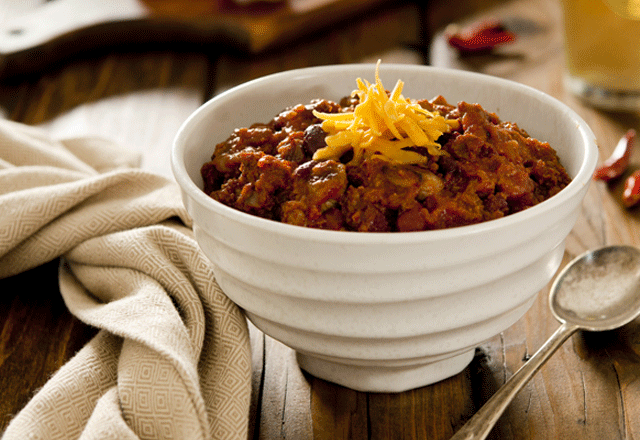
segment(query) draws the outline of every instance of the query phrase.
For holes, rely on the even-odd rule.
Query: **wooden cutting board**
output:
[[[239,50],[254,54],[320,31],[330,25],[352,18],[391,0],[193,0],[52,0],[34,9],[31,13],[12,18],[0,24],[0,77],[6,77],[41,69],[51,63],[72,55],[103,48],[142,43],[187,43],[212,44],[214,50]]]

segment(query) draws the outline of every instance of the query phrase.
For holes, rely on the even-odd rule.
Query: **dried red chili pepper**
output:
[[[516,35],[512,32],[508,30],[502,22],[494,20],[485,21],[459,32],[451,33],[447,38],[448,44],[464,53],[474,53],[488,51],[498,45],[511,42],[516,39]]]
[[[632,151],[636,135],[635,130],[630,129],[619,141],[611,156],[599,167],[595,170],[593,177],[596,180],[601,180],[607,182],[621,176],[627,168],[630,160],[631,151]]]
[[[626,181],[622,197],[623,204],[628,208],[632,207],[636,205],[640,202],[640,170],[637,170],[629,176]]]

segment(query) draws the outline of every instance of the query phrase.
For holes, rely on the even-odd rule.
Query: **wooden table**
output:
[[[247,80],[272,72],[313,65],[372,61],[439,64],[489,73],[529,84],[564,101],[588,122],[598,138],[602,157],[606,157],[627,128],[640,129],[639,115],[602,112],[585,106],[565,92],[562,83],[563,60],[559,8],[555,0],[494,2],[488,10],[485,2],[473,0],[452,9],[448,2],[386,4],[346,24],[338,25],[281,48],[254,55],[231,53],[218,46],[146,46],[112,52],[101,50],[63,60],[43,71],[3,80],[0,85],[0,108],[6,118],[45,127],[55,136],[98,134],[140,150],[144,155],[144,168],[170,176],[168,154],[174,133],[187,115],[212,95]],[[254,376],[251,438],[282,439],[447,439],[519,368],[558,326],[545,303],[548,289],[544,289],[529,312],[515,325],[480,346],[471,365],[460,374],[430,386],[398,394],[359,393],[315,378],[298,369],[292,350],[252,329]],[[497,439],[640,439],[640,320],[620,330],[601,334],[577,334],[558,351],[508,408],[491,435]],[[68,314],[57,289],[57,260],[0,282],[0,432],[44,382],[96,332]],[[640,244],[640,211],[621,207],[621,185],[593,184],[587,196],[581,217],[567,240],[565,262],[586,249],[612,243]],[[524,17],[540,25],[535,32],[495,54],[462,59],[443,44],[438,31],[451,20],[471,21],[487,16]],[[633,157],[634,167],[640,166],[640,152]],[[428,45],[432,35],[435,39],[430,51]]]

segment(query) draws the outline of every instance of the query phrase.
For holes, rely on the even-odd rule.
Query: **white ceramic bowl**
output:
[[[226,139],[236,128],[267,121],[289,105],[308,102],[315,97],[338,100],[355,89],[357,76],[374,82],[375,65],[337,65],[289,71],[257,79],[220,94],[200,107],[180,128],[173,145],[172,166],[186,206],[194,221],[196,239],[214,265],[216,278],[223,291],[246,312],[249,319],[262,331],[296,350],[299,365],[313,375],[357,390],[397,392],[429,384],[461,372],[471,360],[476,346],[511,326],[528,310],[538,292],[551,280],[563,257],[565,238],[573,227],[597,161],[595,137],[583,120],[564,104],[536,90],[517,83],[478,74],[422,66],[382,64],[380,71],[382,82],[391,89],[399,78],[405,82],[404,96],[419,99],[443,95],[451,104],[460,101],[474,102],[527,130],[532,137],[551,142],[573,181],[553,198],[522,212],[485,223],[444,230],[401,233],[368,233],[319,230],[283,224],[245,214],[216,202],[202,192],[201,165],[209,160],[215,144]]]

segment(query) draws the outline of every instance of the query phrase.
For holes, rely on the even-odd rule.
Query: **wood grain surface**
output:
[[[453,11],[448,2],[408,3],[387,7],[353,21],[259,55],[247,55],[214,47],[122,49],[85,54],[45,70],[0,82],[0,110],[6,118],[44,127],[56,136],[101,135],[142,152],[144,167],[170,176],[168,154],[174,133],[186,116],[209,97],[239,83],[277,71],[315,65],[373,61],[436,64],[493,74],[528,84],[562,100],[584,118],[596,134],[602,158],[607,157],[627,128],[640,129],[639,114],[602,112],[586,106],[565,92],[562,84],[563,64],[559,4],[554,0],[527,0],[486,2],[469,0]],[[545,287],[528,313],[510,328],[480,346],[471,365],[460,374],[430,386],[398,394],[356,392],[313,377],[298,369],[293,351],[252,328],[253,378],[251,437],[255,439],[448,439],[535,351],[558,326],[548,308]],[[518,396],[497,424],[490,439],[640,439],[640,322],[636,321],[620,330],[598,334],[579,333],[567,341]],[[0,282],[0,432],[40,386],[96,332],[69,315],[57,289],[57,261]],[[640,211],[624,209],[620,201],[621,184],[606,185],[598,183],[591,186],[578,221],[567,241],[564,263],[586,249],[610,243],[640,244]],[[453,21],[466,23],[491,16],[524,18],[539,25],[539,32],[496,54],[464,58],[442,45],[442,27]],[[632,169],[640,168],[640,150],[632,157]]]

